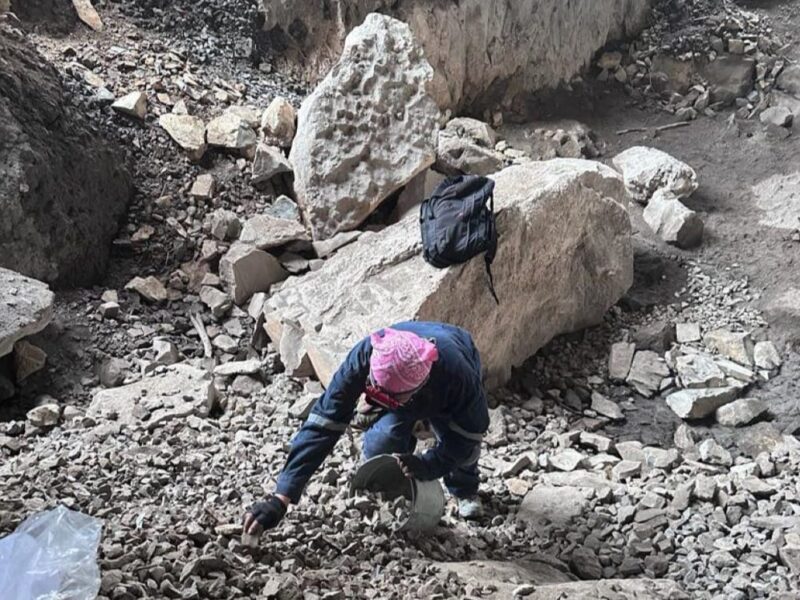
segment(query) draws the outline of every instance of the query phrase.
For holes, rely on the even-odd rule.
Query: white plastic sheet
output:
[[[25,520],[12,534],[0,539],[0,600],[90,600],[96,598],[100,584],[100,573],[97,561],[97,550],[101,534],[102,522],[92,517],[59,506],[51,510],[34,515]]]

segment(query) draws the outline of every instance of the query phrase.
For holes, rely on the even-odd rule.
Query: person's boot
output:
[[[482,501],[479,496],[476,495],[469,498],[458,498],[458,515],[465,520],[477,520],[484,516],[484,509]]]

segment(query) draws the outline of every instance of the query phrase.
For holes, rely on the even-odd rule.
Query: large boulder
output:
[[[557,334],[574,331],[596,324],[632,283],[631,229],[623,180],[614,170],[595,162],[573,159],[558,159],[511,167],[495,175],[495,202],[500,243],[493,270],[500,306],[496,305],[487,287],[484,263],[480,257],[462,265],[439,270],[427,264],[422,257],[418,218],[414,214],[378,233],[365,232],[357,242],[340,250],[322,268],[301,278],[291,278],[264,304],[267,330],[278,348],[286,325],[293,337],[291,362],[298,362],[297,352],[307,354],[320,380],[326,384],[352,345],[372,330],[406,319],[437,320],[459,325],[471,332],[480,351],[490,386],[507,381],[512,367],[520,364]]]
[[[406,184],[435,161],[436,129],[439,112],[427,89],[434,73],[415,41],[407,25],[389,17],[372,14],[348,36],[340,60],[325,79],[303,103],[298,116],[298,127],[289,158],[295,170],[295,191],[315,239],[324,239],[357,226],[392,193]]]
[[[347,33],[362,23],[370,12],[379,12],[393,16],[409,24],[435,71],[435,97],[441,108],[460,113],[467,109],[474,113],[506,100],[510,102],[531,92],[553,87],[577,74],[608,41],[632,36],[646,25],[651,0],[496,0],[461,0],[457,2],[443,2],[439,0],[330,0],[322,6],[319,0],[261,0],[264,16],[264,28],[275,52],[288,63],[299,66],[311,82],[319,80],[337,59]]]
[[[53,306],[54,296],[46,284],[24,276],[9,270],[0,268],[0,357],[10,353],[18,340],[38,332],[48,325],[53,315]]]
[[[0,216],[0,265],[59,286],[88,285],[104,273],[111,244],[131,192],[130,176],[125,170],[122,156],[90,128],[85,118],[66,107],[65,94],[55,70],[14,30],[0,26]]]

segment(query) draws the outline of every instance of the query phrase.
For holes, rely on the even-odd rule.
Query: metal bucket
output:
[[[351,481],[350,488],[350,495],[356,495],[361,489],[373,493],[383,493],[390,501],[402,496],[409,500],[411,505],[408,518],[394,527],[395,531],[419,531],[432,529],[436,527],[444,513],[444,494],[439,480],[423,481],[408,478],[404,475],[394,455],[378,455],[365,462],[358,468]]]

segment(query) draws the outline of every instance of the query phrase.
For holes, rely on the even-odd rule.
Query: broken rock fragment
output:
[[[704,230],[704,223],[696,212],[688,208],[675,196],[668,192],[657,191],[650,200],[643,214],[644,219],[653,231],[666,242],[683,249],[693,248],[701,244]]]
[[[256,134],[247,122],[238,115],[231,113],[226,113],[211,120],[206,127],[206,139],[209,145],[222,148],[230,151],[237,152],[246,157],[253,157],[257,140]]]
[[[636,348],[634,343],[620,342],[612,345],[610,353],[608,369],[610,378],[619,381],[624,381],[629,374]]]
[[[268,291],[271,285],[285,279],[288,275],[275,257],[263,251],[244,243],[235,243],[220,261],[220,277],[229,286],[234,303],[241,305],[247,301],[254,293]]]
[[[259,143],[255,151],[255,156],[252,168],[252,175],[251,179],[253,184],[258,184],[270,181],[274,177],[283,173],[292,173],[293,169],[289,161],[284,155],[280,148],[263,143]]]
[[[10,353],[18,341],[43,329],[49,324],[53,316],[54,295],[46,284],[4,268],[0,268],[0,357]]]
[[[308,241],[309,238],[304,226],[296,220],[289,220],[266,215],[256,215],[246,221],[239,236],[239,240],[263,250],[279,247],[294,241]]]
[[[296,112],[294,108],[288,100],[279,96],[274,99],[263,113],[261,120],[261,129],[267,144],[274,145],[284,148],[290,148],[296,131]]]
[[[27,414],[27,418],[30,423],[36,427],[45,428],[54,426],[58,424],[61,416],[61,407],[55,403],[46,403],[30,410]]]
[[[745,332],[735,332],[725,329],[716,329],[706,334],[703,339],[704,343],[709,349],[717,352],[723,356],[743,365],[749,366],[753,364],[753,354],[754,346],[749,334]]]
[[[153,303],[167,301],[167,291],[163,284],[154,276],[142,277],[137,276],[126,284],[125,289],[134,291],[146,300]]]
[[[636,146],[628,149],[614,157],[613,164],[623,175],[626,187],[634,199],[642,203],[647,203],[656,191],[661,190],[672,193],[676,198],[682,198],[691,195],[698,187],[697,176],[694,170],[688,165],[658,149],[640,146]]]
[[[765,342],[759,342],[755,344],[753,353],[754,361],[756,367],[770,371],[778,368],[782,365],[782,360],[775,346],[772,342],[767,341]]]
[[[385,199],[434,162],[438,108],[428,93],[433,71],[407,25],[388,16],[372,13],[347,36],[340,60],[302,105],[298,115],[297,131],[289,158],[296,171],[295,191],[315,239],[326,239],[341,231],[353,230]]]
[[[206,138],[205,134],[206,128],[205,124],[202,119],[193,116],[170,113],[159,116],[159,124],[179,146],[187,152],[191,160],[198,161],[202,158],[206,150]]]
[[[767,411],[767,407],[764,402],[756,398],[741,398],[723,406],[716,410],[716,419],[722,425],[732,427],[737,427],[749,424]]]
[[[146,111],[147,97],[144,92],[136,91],[128,94],[115,101],[112,105],[113,109],[118,112],[141,120],[145,118]]]
[[[670,375],[670,371],[663,358],[654,352],[650,351],[640,351],[635,354],[629,374],[626,381],[630,385],[636,389],[643,396],[650,397],[660,390],[661,386],[662,380]]]
[[[131,384],[116,388],[100,391],[95,394],[87,412],[88,416],[98,419],[111,419],[120,424],[135,428],[145,428],[152,430],[168,421],[193,415],[206,417],[212,409],[217,399],[217,390],[205,371],[188,364],[177,364],[166,368],[161,372]]]
[[[684,419],[699,419],[710,415],[720,407],[734,400],[742,392],[742,387],[737,385],[723,387],[702,389],[680,390],[669,395],[666,399],[668,406],[680,417]]]

